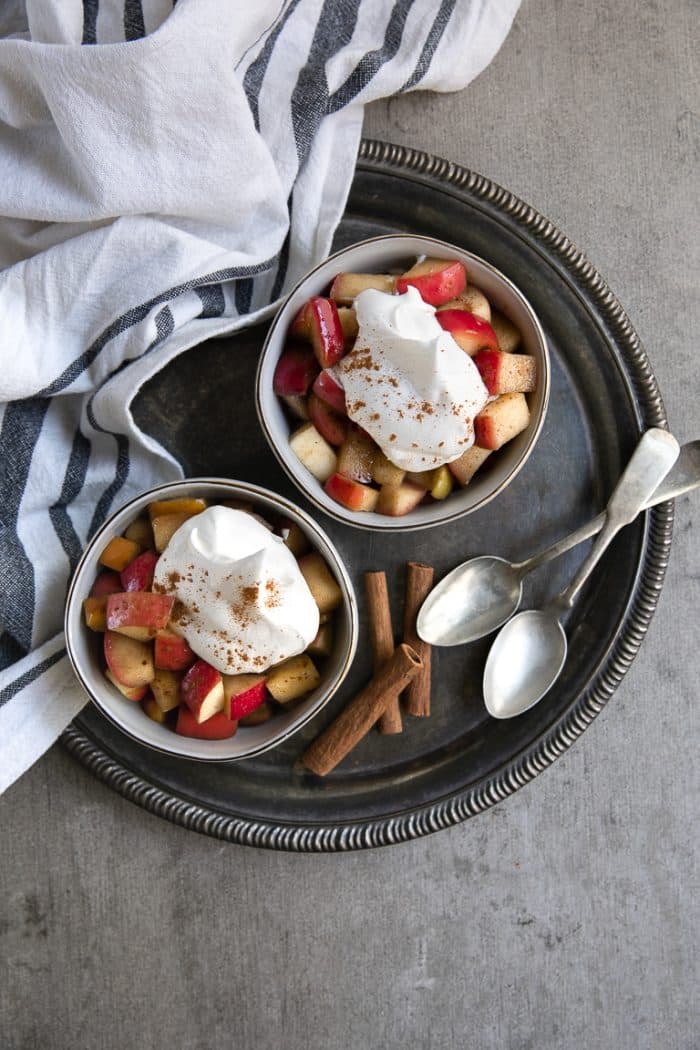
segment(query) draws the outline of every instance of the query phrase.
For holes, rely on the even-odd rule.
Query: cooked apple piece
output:
[[[359,330],[359,326],[354,308],[350,307],[338,307],[338,314],[343,332],[346,348],[352,345],[357,336]]]
[[[234,736],[237,731],[238,723],[227,718],[221,710],[200,723],[186,705],[181,704],[178,710],[175,732],[180,735],[192,738],[210,740],[226,739]]]
[[[361,292],[370,288],[390,294],[394,292],[396,278],[390,275],[347,273],[342,273],[337,275],[331,286],[330,293],[330,298],[336,302],[346,305],[351,305],[355,299]]]
[[[313,657],[325,658],[329,656],[332,651],[334,638],[334,628],[331,622],[320,624],[317,634],[307,648],[309,655]]]
[[[87,627],[96,632],[104,632],[107,628],[107,621],[106,616],[107,602],[109,595],[105,593],[97,596],[91,596],[84,600],[83,605],[83,609],[85,620]]]
[[[105,671],[105,676],[108,680],[126,699],[136,702],[140,702],[146,695],[148,691],[148,686],[146,685],[131,687],[123,685],[108,668]]]
[[[521,335],[518,329],[507,317],[497,310],[492,309],[491,325],[496,334],[498,341],[498,348],[503,352],[509,353],[514,352],[519,348],[521,341]]]
[[[451,334],[458,346],[471,356],[483,348],[498,350],[498,340],[490,324],[474,314],[461,310],[444,310],[435,314],[440,325]]]
[[[489,301],[480,289],[473,285],[469,285],[458,297],[447,302],[437,308],[438,312],[451,309],[464,310],[469,312],[477,316],[490,323],[491,319],[491,309]]]
[[[453,478],[447,466],[443,465],[433,471],[432,482],[430,492],[433,499],[438,500],[444,499],[449,495],[453,488]]]
[[[318,431],[312,422],[305,424],[295,431],[289,439],[290,448],[307,469],[318,481],[323,482],[336,470],[337,457],[333,448]]]
[[[140,546],[132,540],[119,536],[110,540],[100,556],[99,561],[104,566],[117,572],[121,572],[140,552]]]
[[[324,486],[326,493],[333,499],[350,510],[360,512],[370,512],[375,510],[379,494],[378,490],[370,486],[357,482],[338,473],[334,473],[329,477]]]
[[[267,696],[266,683],[266,676],[261,674],[241,674],[237,675],[223,675],[224,697],[224,714],[230,719],[239,720],[265,702]]]
[[[196,498],[174,498],[151,502],[148,506],[148,512],[152,522],[154,518],[169,514],[184,514],[189,517],[197,515],[206,509],[208,505],[206,499]]]
[[[108,630],[114,631],[140,641],[146,641],[155,637],[158,631],[166,628],[174,603],[174,598],[168,595],[144,591],[131,591],[126,593],[107,595],[106,620]]]
[[[372,478],[378,485],[389,484],[400,484],[404,479],[406,472],[392,463],[384,453],[376,447],[371,466],[371,472]]]
[[[461,262],[435,259],[427,259],[421,263],[417,263],[396,280],[396,291],[403,295],[409,286],[415,287],[424,301],[434,306],[438,306],[460,295],[466,286],[467,278],[465,267]]]
[[[345,355],[345,341],[336,303],[330,299],[315,296],[302,306],[290,326],[290,334],[294,337],[305,339],[310,342],[317,360],[322,368],[330,367]]]
[[[306,422],[309,418],[306,396],[298,395],[280,396],[292,417]]]
[[[129,539],[137,543],[141,549],[148,549],[153,547],[153,533],[149,517],[141,516],[134,520],[126,529],[124,533],[125,538]]]
[[[166,628],[157,632],[154,643],[154,662],[157,669],[173,671],[184,671],[194,663],[196,657],[185,638]]]
[[[322,556],[316,551],[301,557],[298,562],[299,568],[319,609],[320,614],[329,613],[340,605],[342,601],[342,591]]]
[[[202,723],[215,714],[223,710],[224,702],[224,687],[221,673],[206,661],[200,659],[186,672],[180,684],[180,692],[182,703],[186,705],[192,713],[198,723]]]
[[[90,593],[90,597],[96,597],[105,596],[111,593],[117,593],[123,591],[120,573],[110,571],[100,573],[96,578],[92,586]]]
[[[536,389],[537,369],[535,357],[523,354],[507,353],[495,350],[480,350],[473,358],[475,364],[489,393],[495,395],[518,392],[530,392]]]
[[[274,667],[269,673],[267,680],[267,688],[273,698],[280,704],[285,704],[303,696],[318,686],[321,676],[307,653],[302,653]]]
[[[172,671],[156,667],[154,677],[150,684],[154,699],[160,710],[164,713],[177,707],[180,702],[180,692],[181,676]]]
[[[322,370],[315,379],[312,389],[314,394],[341,415],[347,415],[346,409],[345,393],[343,388],[328,370]]]
[[[347,418],[337,412],[312,392],[307,399],[307,406],[310,420],[325,440],[330,444],[337,447],[341,445],[347,436],[349,423]]]
[[[372,481],[374,459],[378,449],[375,443],[362,429],[353,426],[349,429],[345,440],[338,451],[337,472],[345,477],[363,484],[368,484]]]
[[[496,450],[527,428],[530,418],[527,401],[523,393],[509,393],[501,396],[489,404],[476,416],[474,421],[476,444],[490,450]]]
[[[462,486],[467,485],[477,471],[483,464],[490,454],[490,450],[474,445],[457,459],[448,464],[448,468],[457,481]]]
[[[159,724],[164,724],[167,720],[166,713],[158,704],[153,696],[144,698],[141,704],[143,711],[150,719]]]
[[[407,472],[405,476],[405,482],[419,486],[427,492],[432,488],[434,473],[434,469],[417,472]]]
[[[273,391],[279,396],[285,396],[306,395],[319,371],[319,365],[311,346],[293,343],[287,345],[282,352],[278,360],[273,377]]]
[[[383,485],[380,490],[376,508],[377,512],[383,514],[391,516],[401,516],[407,514],[418,505],[425,496],[426,492],[422,487],[407,482],[397,485]]]
[[[153,551],[147,550],[135,558],[122,572],[120,576],[122,586],[119,590],[126,591],[144,591],[151,588],[156,564],[159,556]]]
[[[273,706],[269,701],[265,701],[238,721],[240,725],[248,727],[255,726],[267,722],[273,715]]]
[[[309,548],[310,544],[306,535],[298,524],[290,519],[282,519],[279,523],[278,528],[284,540],[285,544],[296,558],[306,552]]]
[[[164,550],[172,537],[185,521],[189,520],[193,516],[187,513],[168,513],[152,518],[152,524],[154,539],[155,550],[160,553]]]
[[[123,634],[107,630],[104,636],[104,650],[107,666],[114,676],[123,686],[136,687],[147,685],[152,681],[155,673],[152,648],[150,644],[131,638]]]

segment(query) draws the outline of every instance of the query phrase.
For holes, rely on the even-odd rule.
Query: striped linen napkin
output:
[[[509,28],[520,0],[178,0],[11,0],[0,6],[0,626],[0,792],[6,788],[50,746],[86,701],[68,666],[60,630],[68,580],[83,547],[111,510],[144,488],[182,476],[180,465],[134,424],[129,404],[144,382],[177,355],[203,341],[260,320],[303,273],[327,253],[351,185],[365,102],[418,88],[446,91],[462,88],[492,60]]]

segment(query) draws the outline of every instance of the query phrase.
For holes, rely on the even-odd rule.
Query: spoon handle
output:
[[[610,498],[605,513],[605,522],[591,550],[571,582],[554,601],[553,605],[563,610],[570,608],[595,567],[619,530],[635,518],[671,469],[679,454],[678,442],[668,431],[654,428],[645,432]]]
[[[694,440],[681,446],[679,458],[669,473],[659,484],[641,509],[646,510],[658,504],[677,497],[700,486],[700,440]],[[514,567],[522,578],[531,571],[552,560],[600,532],[606,520],[606,512],[602,511],[594,518],[581,526],[565,537],[534,555],[519,563],[514,563]]]

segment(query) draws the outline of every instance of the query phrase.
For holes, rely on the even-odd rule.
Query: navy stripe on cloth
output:
[[[220,317],[225,312],[225,300],[222,285],[219,283],[199,287],[194,290],[202,302],[202,310],[199,315],[202,318]],[[244,279],[248,281],[251,279]]]
[[[124,27],[125,39],[128,41],[139,39],[145,36],[145,26],[142,7],[140,0],[125,0],[124,9]]]
[[[67,509],[81,491],[86,477],[91,447],[90,443],[78,427],[76,431],[59,498],[49,509],[49,516],[56,534],[69,561],[71,574],[74,570],[81,553],[82,545],[68,513]]]
[[[7,403],[0,431],[0,490],[2,497],[0,540],[0,624],[26,652],[31,647],[35,598],[35,585],[34,570],[16,530],[20,506],[23,498],[34,449],[39,438],[49,403],[46,398],[31,398]]]
[[[92,364],[102,350],[113,338],[141,322],[156,305],[170,301],[182,293],[213,282],[229,280],[253,276],[271,269],[275,262],[275,257],[253,266],[234,268],[217,271],[198,279],[185,282],[138,306],[131,308],[109,325],[84,353],[76,359],[54,380],[39,392],[39,397],[49,397],[67,388]]]
[[[425,42],[420,56],[412,75],[398,91],[403,92],[407,91],[415,87],[426,74],[429,68],[440,41],[450,20],[456,4],[456,0],[443,0]]]
[[[97,20],[99,5],[99,0],[83,0],[83,29],[82,44],[96,44],[97,40],[96,34]]]
[[[61,648],[17,678],[0,691],[0,708],[25,687],[33,682],[51,667],[61,660],[66,654],[65,648]]]
[[[408,16],[415,0],[396,0],[386,29],[382,48],[366,53],[345,82],[328,100],[327,112],[336,112],[354,99],[369,83],[385,63],[391,60],[398,52]]]
[[[243,86],[254,121],[256,130],[260,132],[259,117],[259,106],[258,101],[261,88],[275,45],[289,18],[299,4],[300,0],[291,0],[281,18],[268,37],[259,55],[248,68],[243,79]]]
[[[0,637],[0,671],[4,670],[23,657],[25,653],[12,636],[5,632]]]
[[[237,281],[234,286],[234,291],[236,310],[241,317],[250,311],[254,286],[254,281],[251,277],[246,279]]]

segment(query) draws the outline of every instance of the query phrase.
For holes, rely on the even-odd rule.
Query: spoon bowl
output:
[[[484,697],[487,710],[494,718],[507,719],[523,713],[533,706],[545,695],[561,672],[567,655],[567,642],[565,633],[553,609],[525,611],[512,618],[498,635],[489,653],[484,673]]]
[[[420,637],[431,644],[454,646],[474,641],[495,630],[509,619],[522,600],[522,583],[514,565],[502,558],[495,556],[481,556],[461,564],[447,575],[424,603],[417,618],[417,630]]]

